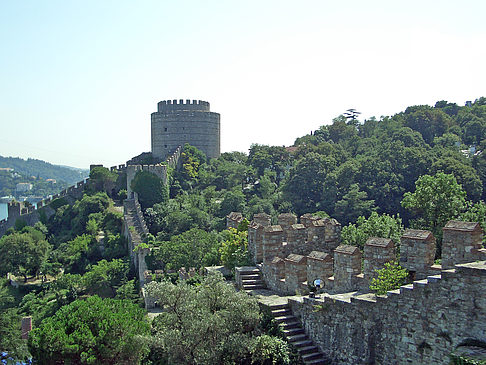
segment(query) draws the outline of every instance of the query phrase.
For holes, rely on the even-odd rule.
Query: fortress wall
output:
[[[379,297],[375,299],[369,296],[351,297],[350,301],[327,297],[323,299],[304,298],[300,301],[293,299],[289,300],[292,309],[304,325],[306,331],[318,346],[321,351],[331,358],[334,364],[449,364],[449,354],[467,339],[486,340],[486,297],[483,290],[486,285],[486,261],[456,265],[455,269],[443,271],[441,276],[430,277],[428,281],[418,281],[411,285],[404,286],[398,291],[391,292],[387,297]]]
[[[47,198],[37,203],[37,208],[34,206],[29,206],[22,202],[8,202],[8,215],[7,219],[0,221],[0,237],[3,236],[8,229],[15,226],[15,222],[19,219],[23,220],[28,226],[32,226],[36,223],[40,221],[40,215],[43,214],[48,218],[54,214],[55,214],[55,210],[48,206],[54,200],[60,198],[66,198],[69,202],[81,198],[84,191],[84,186],[89,179],[86,179],[78,183],[63,190],[59,193],[52,196],[52,198]]]

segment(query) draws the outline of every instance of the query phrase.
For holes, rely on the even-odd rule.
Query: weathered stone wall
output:
[[[263,231],[263,263],[270,261],[275,257],[281,257],[283,248],[283,241],[284,233],[282,227],[279,225],[265,227]]]
[[[486,261],[457,265],[455,269],[443,271],[441,275],[433,276],[426,280],[418,281],[411,285],[407,285],[385,297],[358,296],[340,300],[335,298],[290,300],[291,307],[295,315],[299,316],[307,332],[321,350],[337,364],[449,364],[449,354],[468,339],[486,341],[486,298],[484,291],[486,284]]]
[[[137,248],[140,244],[146,241],[146,236],[149,232],[144,220],[143,214],[139,203],[137,194],[134,192],[134,198],[125,200],[124,203],[124,214],[123,233],[128,243],[128,252],[133,262],[140,281],[140,286],[143,286],[145,279],[144,273],[146,272],[147,268],[145,257],[150,253],[150,249],[146,248]]]
[[[217,158],[220,154],[220,116],[218,113],[210,112],[210,106],[208,102],[197,100],[189,101],[191,100],[167,100],[158,103],[158,111],[151,114],[151,146],[153,157],[164,159],[178,147],[188,143],[204,152],[208,158]]]
[[[301,216],[301,224],[294,223],[297,217],[292,214],[285,213],[278,216],[279,225],[281,233],[278,237],[278,242],[270,242],[271,247],[266,249],[268,261],[272,259],[274,255],[283,258],[287,257],[289,254],[294,253],[306,256],[315,250],[326,252],[333,256],[335,247],[339,246],[341,226],[336,220],[327,218],[324,219],[307,214]],[[264,234],[260,234],[260,227],[270,227],[270,216],[265,214],[256,214],[248,229],[249,249],[250,255],[255,263],[263,262],[266,242],[264,240]]]
[[[253,221],[250,224],[248,228],[248,249],[251,260],[255,263],[261,263],[263,260],[263,231],[265,227]]]

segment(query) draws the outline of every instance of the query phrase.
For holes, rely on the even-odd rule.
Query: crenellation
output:
[[[255,263],[261,263],[263,260],[263,234],[264,226],[253,221],[248,225],[248,249],[250,256],[251,260]]]
[[[406,229],[400,240],[400,265],[413,274],[414,278],[420,279],[425,277],[433,271],[432,266],[434,263],[436,248],[436,240],[431,231],[422,230]]]
[[[395,245],[391,239],[387,238],[370,237],[365,244],[363,255],[363,266],[364,284],[365,288],[369,287],[370,281],[378,275],[376,271],[383,268],[385,263],[394,261],[396,260],[395,249]]]
[[[285,281],[285,262],[283,258],[278,257],[274,257],[273,259],[268,261],[262,268],[262,273],[264,281],[268,284],[268,288],[280,294],[286,294],[287,292]]]
[[[151,148],[153,156],[159,158],[164,158],[174,151],[178,146],[182,146],[187,143],[196,147],[206,154],[207,158],[217,158],[220,154],[220,114],[211,112],[209,103],[201,100],[193,100],[193,102],[181,100],[177,104],[177,100],[172,101],[162,101],[158,103],[158,111],[151,114]]]
[[[307,232],[306,227],[302,224],[292,224],[287,230],[286,238],[287,244],[285,247],[284,257],[291,253],[306,254],[304,244],[305,246],[307,236]]]
[[[339,245],[334,251],[334,271],[333,292],[347,292],[357,290],[362,286],[360,281],[357,276],[361,273],[362,254],[358,247],[347,245]]]
[[[226,227],[229,228],[233,228],[237,229],[239,225],[243,220],[243,216],[241,212],[230,212],[226,217]]]
[[[271,224],[271,216],[265,213],[256,213],[258,214],[254,214],[253,219],[254,222],[262,226],[270,226]]]
[[[307,281],[307,257],[302,255],[294,254],[290,254],[284,259],[285,267],[285,281],[286,291],[291,294],[302,293],[304,294],[308,292]]]
[[[284,237],[284,241],[287,241],[287,234],[289,230],[292,225],[297,223],[297,218],[294,214],[290,213],[281,213],[278,217],[278,223],[282,228]]]
[[[320,279],[322,282],[321,288],[329,288],[329,277],[333,276],[334,269],[333,268],[333,259],[330,254],[318,251],[312,251],[307,257],[307,283],[313,283],[316,279]]]
[[[279,225],[265,227],[263,231],[263,263],[271,260],[275,257],[280,257],[282,254],[284,235],[283,228]]]
[[[478,258],[482,244],[483,231],[478,222],[465,222],[450,220],[443,229],[442,254],[442,268],[446,269],[453,268],[455,264],[467,263],[473,261]]]

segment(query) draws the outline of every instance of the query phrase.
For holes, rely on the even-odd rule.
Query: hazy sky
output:
[[[460,104],[486,95],[486,4],[485,0],[471,1],[371,1],[265,1],[198,1],[46,0],[16,1],[0,0],[0,155],[38,158],[54,163],[86,168],[92,163],[102,163],[108,166],[123,163],[137,154],[150,150],[150,114],[155,111],[157,102],[166,99],[198,99],[210,101],[212,110],[221,114],[222,151],[248,151],[250,144],[291,145],[295,139],[327,123],[350,107],[362,112],[362,118],[396,114],[408,106],[446,100]]]

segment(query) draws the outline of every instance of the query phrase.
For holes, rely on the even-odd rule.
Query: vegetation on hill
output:
[[[59,191],[82,180],[88,176],[88,170],[77,169],[61,166],[53,165],[43,161],[32,159],[24,160],[19,158],[5,157],[0,156],[0,168],[7,168],[13,170],[0,170],[0,196],[23,196],[44,197],[58,193]],[[16,187],[18,183],[27,183],[32,184],[32,189],[24,192],[17,192]]]
[[[54,165],[44,161],[30,158],[26,160],[15,157],[6,157],[0,156],[0,168],[13,168],[18,173],[27,176],[32,176],[39,177],[43,179],[53,179],[64,182],[68,184],[73,184],[87,177],[89,173],[89,170],[74,168],[64,166]]]

